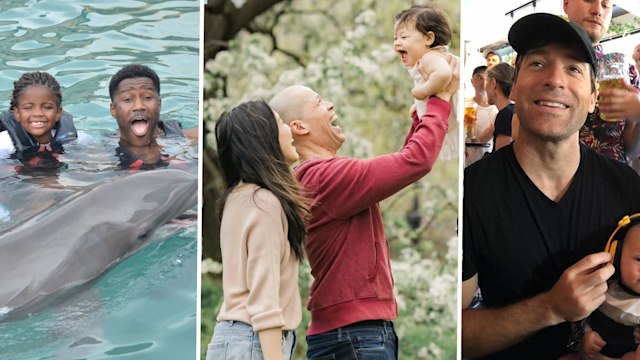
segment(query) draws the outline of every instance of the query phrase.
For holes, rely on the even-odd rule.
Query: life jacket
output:
[[[18,173],[24,175],[29,175],[33,177],[46,176],[54,175],[68,168],[67,164],[59,160],[59,159],[63,152],[62,146],[58,145],[59,149],[53,148],[42,151],[38,149],[31,148],[25,151],[16,152],[12,156],[12,158],[19,160],[22,165],[15,166],[14,170]]]
[[[127,147],[119,143],[115,153],[119,160],[119,167],[122,169],[128,169],[132,171],[153,169],[167,167],[169,164],[171,158],[167,154],[161,153],[158,162],[152,164],[150,163],[144,163],[144,161],[138,157],[138,155],[128,150]],[[161,131],[160,136],[165,137],[184,137],[184,134],[182,130],[182,124],[176,120],[158,120],[158,129]]]
[[[117,158],[118,156],[119,161],[118,165],[120,169],[128,169],[132,171],[142,170],[146,170],[166,167],[169,165],[170,157],[164,153],[160,153],[160,157],[156,163],[146,163],[138,157],[138,155],[130,151],[126,147],[119,143],[115,151]]]
[[[0,116],[0,121],[2,126],[9,134],[16,151],[19,152],[32,148],[36,149],[40,147],[40,143],[25,131],[15,117],[12,111],[5,111]],[[51,141],[51,145],[56,147],[63,144],[77,139],[77,131],[74,125],[73,116],[64,110],[61,117],[54,127],[55,133]]]
[[[184,136],[182,129],[182,126],[180,122],[176,120],[160,120],[158,123],[158,128],[165,134],[163,135],[168,137],[175,136],[180,136],[180,137]]]

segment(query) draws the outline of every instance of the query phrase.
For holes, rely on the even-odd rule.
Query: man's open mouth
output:
[[[131,122],[131,126],[133,133],[137,136],[143,136],[147,134],[148,130],[149,123],[148,120],[144,119],[135,119]]]

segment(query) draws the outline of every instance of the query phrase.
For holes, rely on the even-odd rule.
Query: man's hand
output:
[[[611,258],[611,254],[604,252],[600,252],[585,257],[564,271],[560,278],[546,294],[549,306],[551,307],[552,313],[556,318],[554,322],[559,323],[565,321],[577,321],[587,317],[604,302],[607,285],[606,281],[614,274],[614,268],[609,262]]]
[[[590,329],[585,332],[583,340],[581,344],[580,355],[582,359],[587,360],[595,360],[601,358],[600,351],[605,347],[606,343],[597,332]]]
[[[636,88],[628,83],[624,82],[624,88],[611,88],[600,90],[600,100],[599,105],[600,111],[610,118],[640,119],[640,94]]]
[[[462,356],[469,358],[481,357],[499,351],[522,341],[542,329],[568,321],[576,321],[587,317],[604,302],[607,285],[606,280],[615,272],[613,267],[609,262],[612,255],[603,251],[585,257],[566,269],[550,290],[527,299],[499,308],[462,309]],[[463,282],[463,308],[468,305],[476,279],[472,278]]]
[[[452,76],[451,80],[447,86],[443,89],[437,93],[435,95],[441,98],[446,101],[449,101],[454,94],[458,91],[459,87],[460,79],[459,62],[459,58],[451,54],[447,53],[446,56],[452,71]]]
[[[413,115],[417,113],[417,108],[415,104],[412,104],[409,111],[410,118],[412,118],[415,116]]]
[[[199,138],[199,129],[196,125],[196,127],[182,130],[185,137],[191,140],[194,140],[197,144],[197,142]]]

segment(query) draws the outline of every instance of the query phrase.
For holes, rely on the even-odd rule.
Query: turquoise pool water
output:
[[[76,128],[87,135],[87,142],[67,144],[61,160],[66,166],[52,176],[16,172],[17,160],[0,159],[0,233],[44,210],[56,206],[57,202],[86,187],[116,176],[127,174],[129,170],[120,170],[114,149],[117,145],[117,126],[109,111],[108,83],[112,75],[124,65],[138,63],[150,65],[161,78],[162,118],[180,120],[186,128],[198,125],[199,21],[199,1],[140,1],[118,0],[106,2],[68,0],[24,1],[3,0],[0,4],[0,105],[0,111],[8,109],[14,81],[25,71],[47,71],[56,77],[62,88],[63,108],[74,115]],[[196,224],[193,220],[180,226],[168,225],[158,230],[156,241],[124,261],[65,301],[23,319],[0,323],[0,359],[196,359],[197,241]],[[197,174],[198,147],[185,139],[163,139],[164,153],[173,159],[168,166]],[[69,223],[59,226],[74,226],[71,218]]]

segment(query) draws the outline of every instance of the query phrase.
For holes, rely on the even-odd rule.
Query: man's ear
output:
[[[116,110],[114,105],[112,101],[110,104],[110,111],[113,118],[116,118],[115,114]]]
[[[304,135],[308,134],[309,132],[308,126],[300,120],[292,120],[289,124],[292,134],[297,136]]]
[[[588,111],[589,113],[593,113],[595,111],[595,107],[597,102],[597,98],[599,94],[599,90],[597,85],[596,88],[591,94],[589,101],[589,106]]]
[[[20,121],[19,113],[16,107],[13,107],[12,110],[12,112],[15,118],[19,123]]]
[[[509,96],[508,99],[515,102],[515,99],[518,95],[516,83],[516,79],[514,78],[512,82],[512,88]]]

